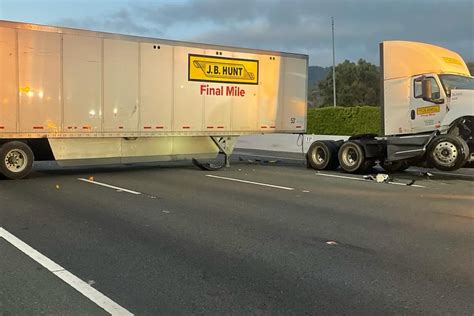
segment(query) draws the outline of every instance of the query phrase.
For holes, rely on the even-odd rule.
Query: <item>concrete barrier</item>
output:
[[[347,140],[350,136],[321,135],[305,134],[303,137],[297,134],[262,134],[260,135],[254,135],[240,136],[235,146],[236,149],[253,149],[270,151],[291,152],[301,153],[302,137],[303,141],[303,149],[306,153],[311,143],[317,140]]]

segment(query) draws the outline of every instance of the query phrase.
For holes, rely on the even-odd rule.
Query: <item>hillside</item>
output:
[[[333,68],[329,67],[311,66],[309,66],[308,71],[308,86],[312,88],[315,84],[315,83],[325,78],[327,74]]]
[[[466,63],[469,70],[471,74],[471,76],[474,76],[474,62],[468,62]]]

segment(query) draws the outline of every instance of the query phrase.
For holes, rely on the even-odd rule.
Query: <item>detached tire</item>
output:
[[[22,142],[17,141],[13,141],[3,144],[0,148],[0,173],[4,175],[7,179],[21,179],[27,176],[31,171],[34,159],[33,153],[29,146]]]
[[[310,146],[306,155],[308,163],[313,169],[320,170],[335,170],[338,166],[337,145],[330,141],[314,141]]]
[[[352,141],[348,141],[343,143],[339,150],[338,156],[340,165],[343,170],[350,173],[354,173],[363,172],[371,168],[374,164],[374,160],[366,160],[363,148],[356,142]]]
[[[466,152],[467,145],[463,139],[459,137],[451,135],[442,135],[435,137],[429,145],[427,151],[427,161],[436,168],[443,171],[451,171],[459,169],[466,163],[469,153]]]
[[[405,161],[399,161],[387,162],[385,161],[381,163],[381,167],[388,173],[394,173],[401,172],[405,170],[411,166]]]
[[[470,150],[469,146],[466,141],[462,137],[458,136],[457,136],[461,141],[461,142],[463,145],[465,156],[465,163],[460,167],[464,167],[462,166],[467,165],[467,161],[469,160],[470,156]]]

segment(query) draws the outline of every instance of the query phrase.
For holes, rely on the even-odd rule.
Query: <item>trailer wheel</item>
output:
[[[339,150],[338,156],[340,165],[343,170],[347,172],[353,173],[358,172],[363,172],[372,167],[375,161],[371,160],[366,160],[364,151],[362,147],[356,142],[352,141],[348,141],[343,143]]]
[[[313,169],[320,170],[332,170],[336,169],[339,165],[337,155],[337,145],[330,141],[316,141],[311,144],[308,150],[307,155],[307,160],[309,164]]]
[[[394,161],[390,162],[384,161],[380,163],[381,167],[388,173],[395,173],[403,171],[410,167],[409,163],[405,161]]]
[[[435,137],[429,145],[427,151],[427,161],[437,169],[445,171],[451,171],[459,169],[466,163],[468,155],[466,152],[467,145],[463,139],[459,137],[450,135],[442,135]]]
[[[25,177],[31,172],[32,166],[34,160],[34,156],[32,151],[29,146],[22,142],[17,141],[13,141],[3,144],[0,148],[0,173],[6,177],[10,179],[20,179]]]

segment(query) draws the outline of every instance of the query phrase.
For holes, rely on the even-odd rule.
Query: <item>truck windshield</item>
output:
[[[447,95],[450,95],[452,89],[463,89],[474,90],[474,78],[472,77],[463,76],[455,75],[449,75],[443,74],[445,75],[439,75],[440,79],[445,90]]]

